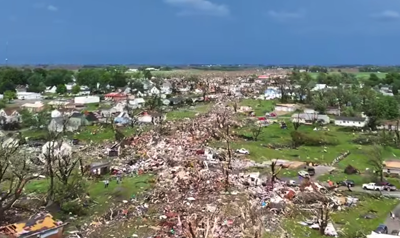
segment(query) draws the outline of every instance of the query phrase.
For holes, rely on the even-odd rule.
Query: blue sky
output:
[[[178,64],[203,63],[294,64],[400,64],[400,0],[337,0],[333,1],[313,0],[179,0],[120,0],[116,1],[98,0],[46,0],[0,0],[0,58],[8,57],[10,64],[22,64],[45,63],[49,64],[70,63],[82,64],[107,63]]]

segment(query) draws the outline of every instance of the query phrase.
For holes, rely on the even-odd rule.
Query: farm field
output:
[[[357,78],[364,78],[364,77],[368,78],[370,75],[372,73],[376,74],[379,78],[384,78],[386,75],[386,73],[381,73],[371,72],[356,72],[358,73],[353,73],[351,74],[355,74]],[[316,78],[317,77],[319,73],[308,73],[314,78]]]

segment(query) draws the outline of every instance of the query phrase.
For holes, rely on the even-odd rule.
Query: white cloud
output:
[[[212,2],[207,0],[163,0],[168,4],[173,5],[173,6],[181,8],[181,10],[178,14],[179,16],[196,15],[200,15],[223,16],[227,16],[231,13],[229,9],[226,5],[218,4]]]
[[[268,16],[275,19],[280,20],[297,19],[305,17],[305,12],[304,10],[300,10],[295,12],[279,11],[277,11],[271,10],[267,12]]]
[[[382,12],[373,14],[370,16],[372,17],[379,20],[396,20],[400,19],[400,14],[398,12],[389,10],[387,10]]]
[[[47,8],[47,10],[52,11],[58,11],[58,8],[57,7],[52,5],[48,5]]]

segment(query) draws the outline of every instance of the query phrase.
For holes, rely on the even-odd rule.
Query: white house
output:
[[[274,111],[289,112],[293,112],[298,109],[298,106],[295,104],[276,104],[275,109]]]
[[[172,92],[172,87],[171,83],[167,82],[163,83],[163,84],[161,88],[161,92],[165,94],[171,94]]]
[[[322,90],[327,88],[327,85],[325,84],[316,84],[315,87],[310,91],[317,91]]]
[[[53,110],[51,113],[51,118],[58,118],[63,116],[63,114],[61,112],[57,110]]]
[[[17,98],[21,100],[41,100],[43,98],[41,94],[37,93],[29,92],[17,92],[16,95],[17,93]]]
[[[130,100],[129,102],[129,106],[130,105],[136,108],[142,108],[144,106],[145,102],[146,101],[142,98],[135,98],[134,100]]]
[[[264,93],[266,101],[267,100],[273,100],[271,99],[281,98],[281,94],[277,89],[273,88],[268,88]]]
[[[335,118],[335,122],[334,122],[336,126],[349,127],[355,127],[362,128],[366,126],[368,122],[368,118],[366,117],[340,117],[340,116]]]
[[[80,97],[75,97],[74,99],[74,103],[77,104],[82,104],[99,103],[100,101],[100,97],[98,96],[78,96]]]
[[[154,86],[147,92],[151,95],[158,95],[162,92],[156,87]]]
[[[293,114],[292,117],[292,122],[297,122],[303,124],[311,124],[315,122],[319,122],[325,125],[330,123],[330,118],[326,115],[319,114],[315,113],[301,113],[299,114]]]
[[[52,94],[56,93],[56,91],[57,87],[55,86],[50,86],[46,88],[45,92],[48,93],[52,93]]]

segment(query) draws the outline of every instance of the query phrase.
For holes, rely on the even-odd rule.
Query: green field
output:
[[[386,73],[381,73],[369,72],[360,72],[356,73],[351,73],[356,75],[356,78],[368,78],[370,75],[372,73],[376,74],[379,78],[384,78],[386,75]],[[317,78],[317,77],[319,73],[309,73],[313,78]]]

